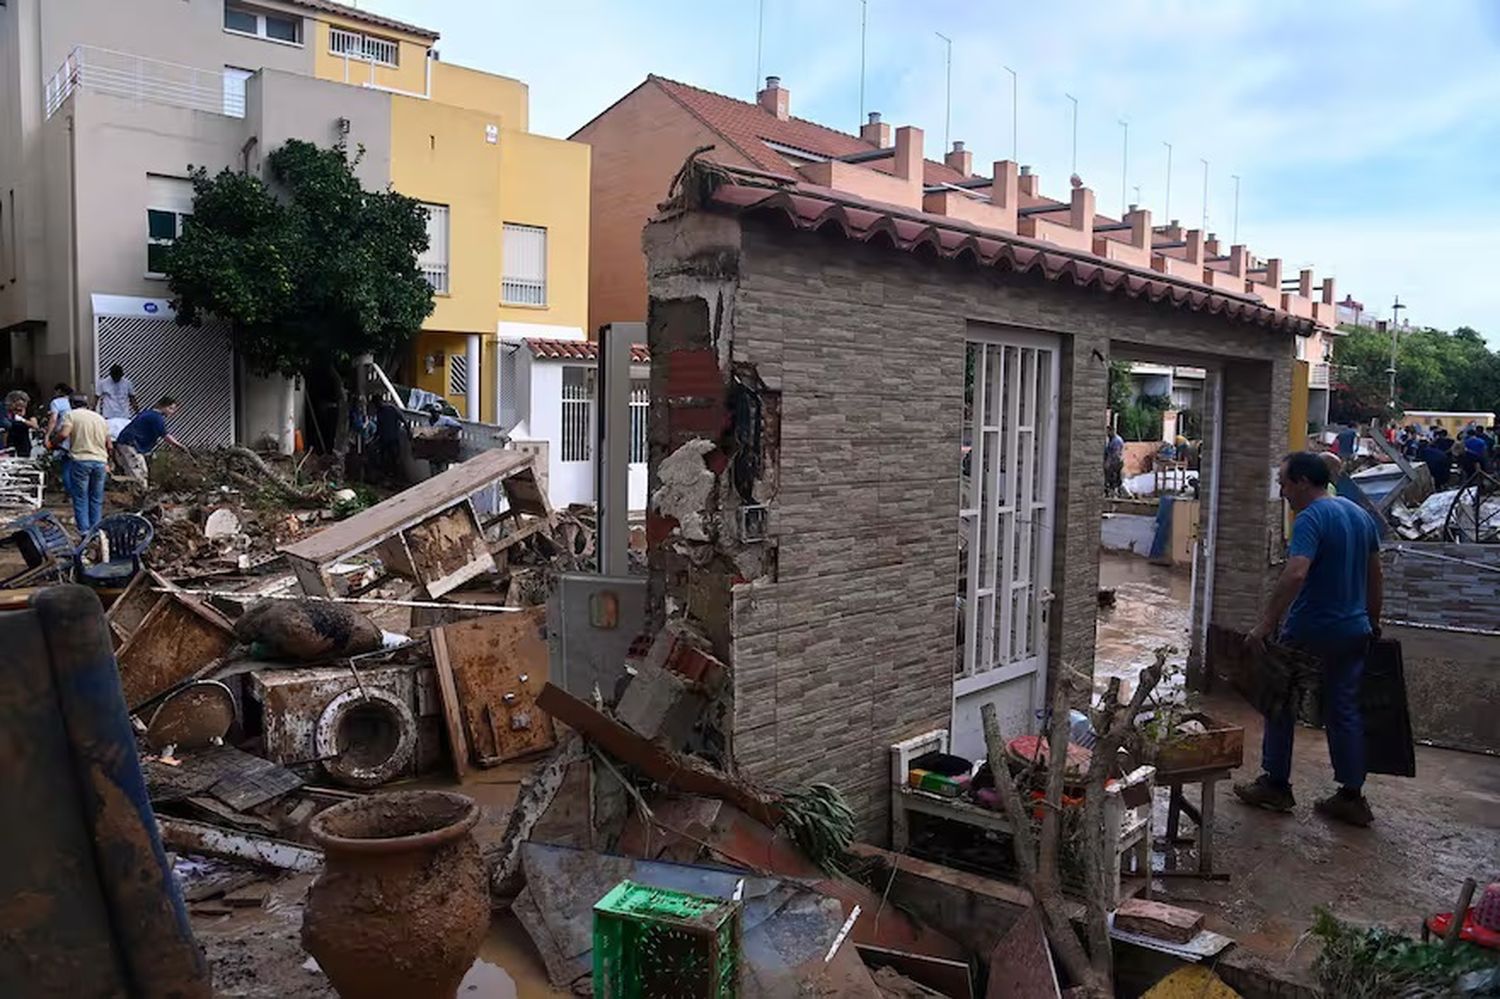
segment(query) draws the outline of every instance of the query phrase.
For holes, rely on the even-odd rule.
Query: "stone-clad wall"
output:
[[[1402,541],[1387,545],[1382,552],[1385,581],[1384,617],[1387,621],[1437,627],[1500,632],[1500,545]]]
[[[737,541],[735,454],[745,445],[726,429],[718,479],[715,541],[702,547],[672,539],[670,522],[654,521],[652,566],[668,614],[687,612],[699,620],[733,669],[732,754],[739,769],[752,778],[788,784],[831,778],[865,819],[862,834],[882,841],[888,825],[890,743],[950,722],[957,600],[959,451],[966,333],[973,323],[1058,333],[1062,339],[1056,524],[1049,660],[1093,668],[1107,371],[1112,343],[1241,357],[1227,368],[1225,422],[1246,421],[1251,439],[1225,448],[1224,518],[1218,557],[1225,590],[1214,615],[1231,627],[1250,620],[1259,604],[1268,533],[1276,524],[1268,498],[1273,441],[1283,441],[1290,381],[1291,335],[1161,306],[782,228],[768,222],[692,213],[648,226],[646,236],[652,297],[650,344],[653,354],[652,473],[692,432],[673,412],[702,407],[702,393],[673,390],[674,354],[715,352],[724,381],[754,384],[756,404],[776,421],[753,497],[769,507],[768,541],[748,545]],[[730,614],[710,606],[724,576],[733,595]],[[727,427],[736,427],[733,387],[720,411]]]

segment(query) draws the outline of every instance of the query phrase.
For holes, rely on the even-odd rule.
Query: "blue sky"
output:
[[[1011,152],[1011,67],[1018,75],[1019,158],[1041,173],[1043,193],[1065,196],[1072,155],[1071,93],[1079,101],[1077,169],[1110,214],[1121,208],[1123,119],[1129,122],[1128,199],[1149,207],[1161,222],[1167,194],[1166,142],[1172,142],[1171,215],[1194,227],[1203,217],[1203,159],[1208,159],[1208,225],[1227,245],[1234,221],[1234,174],[1241,177],[1238,236],[1260,257],[1281,256],[1288,274],[1308,264],[1384,316],[1398,293],[1412,322],[1445,328],[1473,325],[1500,348],[1500,284],[1490,274],[1489,251],[1500,230],[1500,2],[1489,0],[1288,2],[1284,0],[1069,0],[920,3],[913,0],[869,0],[864,110],[879,110],[888,123],[923,126],[930,157],[941,158],[944,127],[944,44],[934,32],[952,37],[951,138],[965,141],[978,166]],[[753,101],[757,72],[758,2],[715,4],[682,0],[359,0],[360,7],[433,27],[443,59],[523,79],[530,85],[532,130],[564,137],[653,72]],[[791,92],[792,114],[855,131],[860,113],[860,0],[765,0],[759,74],[778,74]]]

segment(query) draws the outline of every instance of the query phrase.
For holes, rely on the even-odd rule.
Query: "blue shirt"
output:
[[[1357,445],[1357,432],[1352,429],[1346,429],[1337,434],[1336,440],[1338,452],[1344,456],[1351,456],[1355,453]]]
[[[1320,641],[1354,638],[1371,633],[1367,604],[1367,574],[1369,557],[1379,551],[1379,537],[1373,520],[1360,506],[1345,498],[1320,498],[1296,516],[1288,556],[1311,558],[1311,568],[1286,617],[1282,632],[1287,640]]]
[[[116,440],[116,445],[128,445],[141,454],[150,454],[167,433],[165,418],[161,412],[153,407],[142,411],[121,431]]]

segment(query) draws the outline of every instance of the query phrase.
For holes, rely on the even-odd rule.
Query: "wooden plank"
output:
[[[777,804],[734,782],[717,771],[688,757],[669,752],[641,737],[549,681],[536,701],[539,707],[593,742],[616,759],[641,771],[647,776],[667,787],[686,792],[721,798],[732,803],[772,829],[780,823],[783,811]]]
[[[403,532],[412,567],[412,574],[430,597],[437,598],[457,588],[465,582],[495,569],[495,562],[487,546],[471,502],[466,500],[427,519]]]
[[[363,551],[396,533],[411,527],[435,513],[464,500],[491,483],[532,467],[533,456],[514,451],[495,449],[485,452],[434,477],[407,489],[372,507],[293,544],[279,548],[282,553],[320,565]]]
[[[443,712],[444,723],[456,775],[461,779],[467,773],[469,762],[469,748],[464,733],[462,715],[450,662],[443,628],[433,628],[430,634],[435,669]]]
[[[135,631],[121,646],[116,656],[127,707],[132,710],[178,683],[190,678],[206,665],[225,654],[235,641],[232,627],[226,619],[189,597],[173,592],[151,609]]]
[[[108,611],[106,617],[110,623],[112,631],[122,643],[139,627],[151,610],[164,596],[159,590],[174,590],[178,588],[150,569],[137,574]]]
[[[549,748],[557,742],[551,717],[537,706],[537,699],[548,680],[550,653],[546,638],[546,607],[540,606],[520,612],[488,615],[447,625],[441,629],[460,707],[464,733],[476,761],[486,766]]]

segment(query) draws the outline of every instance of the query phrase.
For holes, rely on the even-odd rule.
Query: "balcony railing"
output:
[[[449,290],[449,280],[448,265],[444,263],[420,263],[419,267],[424,278],[436,294],[447,294]]]
[[[1321,362],[1310,364],[1308,387],[1312,389],[1328,389],[1330,385],[1330,364]]]
[[[392,41],[335,27],[330,27],[330,50],[332,54],[391,67],[398,66],[399,45]]]
[[[234,117],[243,117],[245,112],[243,81],[229,81],[222,71],[206,70],[91,46],[80,46],[73,49],[45,85],[45,113],[49,119],[75,91],[82,89],[132,100],[163,104]]]

